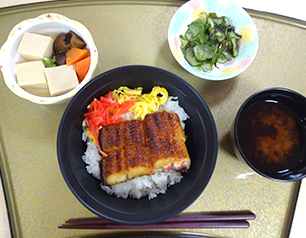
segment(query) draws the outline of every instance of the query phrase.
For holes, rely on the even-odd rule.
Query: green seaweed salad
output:
[[[210,13],[202,12],[196,20],[195,20],[189,25],[187,30],[184,35],[179,36],[181,43],[180,47],[186,60],[191,66],[195,67],[201,71],[210,72],[213,70],[214,66],[217,67],[217,63],[223,64],[238,56],[238,44],[241,36],[235,33],[235,28],[230,23],[229,19],[225,16],[219,17],[214,13]]]

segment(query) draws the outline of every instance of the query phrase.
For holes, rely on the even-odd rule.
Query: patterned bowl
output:
[[[196,76],[204,79],[217,81],[232,78],[240,74],[250,66],[256,56],[258,48],[258,33],[255,24],[247,12],[242,8],[233,3],[223,0],[191,0],[182,5],[172,17],[168,30],[168,41],[170,49],[174,57],[183,68]],[[184,35],[189,24],[197,18],[201,12],[212,13],[216,13],[218,17],[225,16],[229,18],[231,25],[235,26],[235,32],[243,37],[239,40],[239,53],[237,57],[224,64],[218,64],[218,68],[215,67],[211,72],[207,73],[199,70],[195,67],[190,66],[188,62],[185,59],[181,49],[180,48],[180,41],[179,36]]]
[[[38,104],[45,104],[43,105],[62,103],[71,99],[92,77],[98,61],[98,52],[91,35],[87,28],[80,23],[59,14],[51,13],[47,13],[34,18],[23,21],[16,25],[11,31],[6,41],[1,48],[0,53],[0,66],[5,83],[10,90],[18,96],[22,98]],[[22,57],[17,53],[17,49],[24,33],[27,32],[36,33],[46,35],[53,37],[62,32],[69,32],[67,31],[72,30],[82,38],[85,42],[90,51],[91,59],[90,67],[86,76],[83,80],[77,87],[66,93],[58,96],[51,97],[42,97],[31,94],[22,89],[17,83],[16,76],[16,63],[23,62]]]

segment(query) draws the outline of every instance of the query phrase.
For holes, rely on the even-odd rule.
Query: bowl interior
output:
[[[79,35],[82,36],[82,32],[81,32],[76,28],[71,29],[71,26],[66,25],[59,22],[43,22],[43,23],[31,26],[26,30],[27,32],[40,34],[50,36],[51,36],[54,40],[57,35],[58,34],[62,32],[69,32],[67,31],[72,30],[75,32]],[[17,52],[18,47],[21,40],[23,36],[23,34],[19,34],[16,38],[12,45],[10,49],[9,61],[9,65],[11,74],[10,76],[14,78],[16,81],[16,66],[15,68],[16,63],[20,63],[24,61],[24,60]],[[86,38],[82,37],[83,39],[86,43],[88,46],[88,42],[86,42]]]
[[[63,177],[73,193],[83,205],[97,215],[118,223],[133,224],[139,225],[159,222],[175,215],[182,211],[192,203],[203,191],[209,181],[215,166],[218,144],[215,124],[210,111],[204,100],[192,86],[182,79],[175,75],[166,71],[152,67],[144,66],[128,66],[115,69],[100,75],[95,78],[79,91],[69,104],[64,114],[59,128],[57,146],[59,163]],[[83,115],[86,111],[86,108],[94,98],[103,95],[119,87],[126,86],[133,88],[141,86],[144,92],[149,92],[153,86],[161,86],[166,88],[171,96],[178,96],[180,104],[186,111],[190,117],[186,122],[185,132],[187,136],[186,145],[191,158],[191,167],[180,183],[170,187],[165,194],[160,194],[151,201],[147,197],[138,200],[130,198],[126,199],[117,198],[107,194],[99,187],[99,181],[87,173],[84,163],[81,158],[85,150],[85,143],[81,140]]]
[[[306,112],[304,109],[306,106],[306,98],[298,93],[288,89],[280,88],[270,88],[256,93],[248,98],[243,104],[239,110],[236,117],[234,129],[235,141],[239,151],[240,155],[250,167],[258,173],[267,178],[279,181],[293,181],[298,180],[306,176]],[[299,159],[297,165],[285,170],[277,172],[265,172],[261,170],[252,163],[244,154],[238,139],[238,123],[242,113],[250,106],[258,102],[263,102],[265,101],[271,101],[280,103],[286,106],[291,109],[297,120],[299,124],[299,128],[301,132],[301,144],[300,149],[298,155]]]

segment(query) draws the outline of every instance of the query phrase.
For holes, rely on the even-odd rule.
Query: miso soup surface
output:
[[[262,101],[254,104],[245,109],[242,113],[237,126],[237,134],[241,148],[245,156],[253,166],[263,172],[275,173],[289,169],[297,165],[300,159],[299,154],[302,143],[302,134],[301,127],[297,118],[289,107],[281,103]]]

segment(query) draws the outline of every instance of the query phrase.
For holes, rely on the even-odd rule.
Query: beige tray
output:
[[[235,157],[232,150],[229,135],[230,126],[240,105],[250,94],[265,88],[277,86],[289,88],[306,95],[304,79],[306,72],[303,62],[305,58],[306,46],[304,40],[306,23],[270,14],[248,10],[258,29],[259,35],[259,48],[257,56],[252,65],[238,77],[226,81],[212,82],[197,78],[188,73],[175,61],[168,47],[167,36],[168,25],[175,12],[185,1],[95,1],[90,1],[60,1],[0,9],[0,45],[4,43],[11,29],[18,23],[26,19],[36,17],[47,12],[59,13],[83,23],[92,33],[99,51],[99,60],[96,75],[119,66],[140,64],[156,66],[172,72],[182,77],[199,91],[211,109],[217,126],[219,141],[219,152],[215,171],[207,187],[200,197],[188,208],[185,212],[243,210],[252,210],[257,216],[248,229],[229,229],[177,230],[177,232],[190,232],[229,237],[287,237],[291,222],[300,182],[288,183],[273,182],[255,174]],[[0,75],[0,161],[12,229],[14,237],[67,237],[108,233],[104,231],[60,230],[57,227],[70,218],[95,216],[78,202],[64,182],[57,162],[56,145],[57,130],[63,113],[67,104],[48,106],[37,105],[16,97],[5,85]]]

